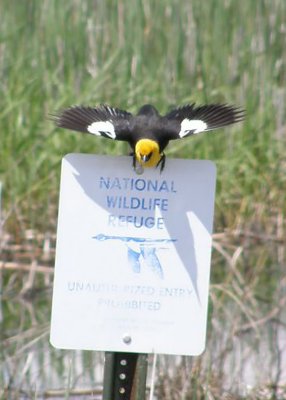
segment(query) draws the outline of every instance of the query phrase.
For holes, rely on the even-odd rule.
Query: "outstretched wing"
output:
[[[191,104],[173,110],[164,116],[165,126],[169,136],[169,140],[182,138],[205,131],[208,131],[236,123],[244,119],[244,110],[227,104],[216,104],[204,105],[196,107],[195,104]]]
[[[89,133],[98,136],[103,136],[110,139],[128,141],[130,137],[130,133],[129,124],[132,114],[126,111],[111,107],[107,105],[101,105],[96,108],[80,106],[74,106],[64,110],[56,115],[53,115],[52,118],[58,127],[76,131]]]

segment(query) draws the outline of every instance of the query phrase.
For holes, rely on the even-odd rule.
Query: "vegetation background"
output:
[[[134,112],[144,103],[152,103],[163,113],[173,106],[189,103],[226,102],[246,108],[247,121],[234,127],[172,143],[167,152],[167,157],[176,157],[215,160],[218,170],[212,280],[209,325],[209,350],[201,357],[195,360],[160,358],[157,368],[155,391],[158,399],[167,399],[234,398],[263,398],[259,391],[262,386],[269,398],[283,398],[286,381],[285,346],[281,349],[279,327],[286,323],[284,311],[286,287],[285,259],[286,158],[286,2],[282,0],[237,1],[233,0],[72,0],[68,1],[50,0],[0,0],[0,179],[2,183],[1,254],[0,268],[1,278],[1,368],[0,385],[4,398],[40,398],[55,388],[61,388],[66,398],[78,388],[92,391],[101,378],[91,374],[88,382],[85,371],[96,367],[99,356],[54,351],[47,345],[60,167],[61,158],[67,153],[78,152],[109,154],[127,154],[127,147],[123,144],[56,129],[48,118],[49,113],[74,104],[95,105],[105,103]],[[270,362],[262,376],[263,380],[256,379],[251,387],[246,382],[241,361],[255,357],[255,365],[261,364],[259,344],[266,335],[270,340]],[[239,369],[224,366],[227,358],[233,356],[233,365],[238,365],[235,340],[245,340],[249,334],[250,346],[239,362]],[[219,332],[228,332],[218,345]],[[179,362],[180,374],[173,368]],[[62,369],[69,371],[67,376],[62,375]]]

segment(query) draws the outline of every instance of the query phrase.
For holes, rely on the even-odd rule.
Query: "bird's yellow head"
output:
[[[140,165],[144,167],[156,167],[159,162],[161,158],[160,150],[159,148],[159,144],[155,141],[148,139],[140,139],[136,144],[135,148],[135,152],[136,158]]]

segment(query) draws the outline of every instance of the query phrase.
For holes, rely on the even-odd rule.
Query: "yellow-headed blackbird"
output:
[[[124,141],[128,142],[132,149],[133,163],[133,167],[136,168],[137,163],[143,167],[149,167],[160,166],[161,172],[164,168],[165,162],[165,156],[164,151],[170,140],[180,139],[205,131],[209,131],[244,120],[244,110],[227,104],[213,104],[197,106],[191,104],[176,108],[172,110],[162,117],[153,105],[146,104],[141,107],[137,115],[106,105],[101,105],[94,108],[81,106],[74,106],[64,110],[53,117],[56,124],[59,127],[105,137],[110,139]]]

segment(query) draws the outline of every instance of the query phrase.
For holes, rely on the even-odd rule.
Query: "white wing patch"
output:
[[[87,127],[87,131],[92,134],[99,136],[102,136],[103,134],[111,138],[111,139],[115,139],[117,137],[116,136],[113,124],[109,121],[97,121],[95,122],[94,122]]]
[[[186,118],[181,122],[181,130],[179,134],[180,137],[182,138],[187,135],[191,132],[194,134],[196,134],[203,131],[207,129],[207,125],[204,121],[200,120],[194,120],[196,119],[190,120]]]

